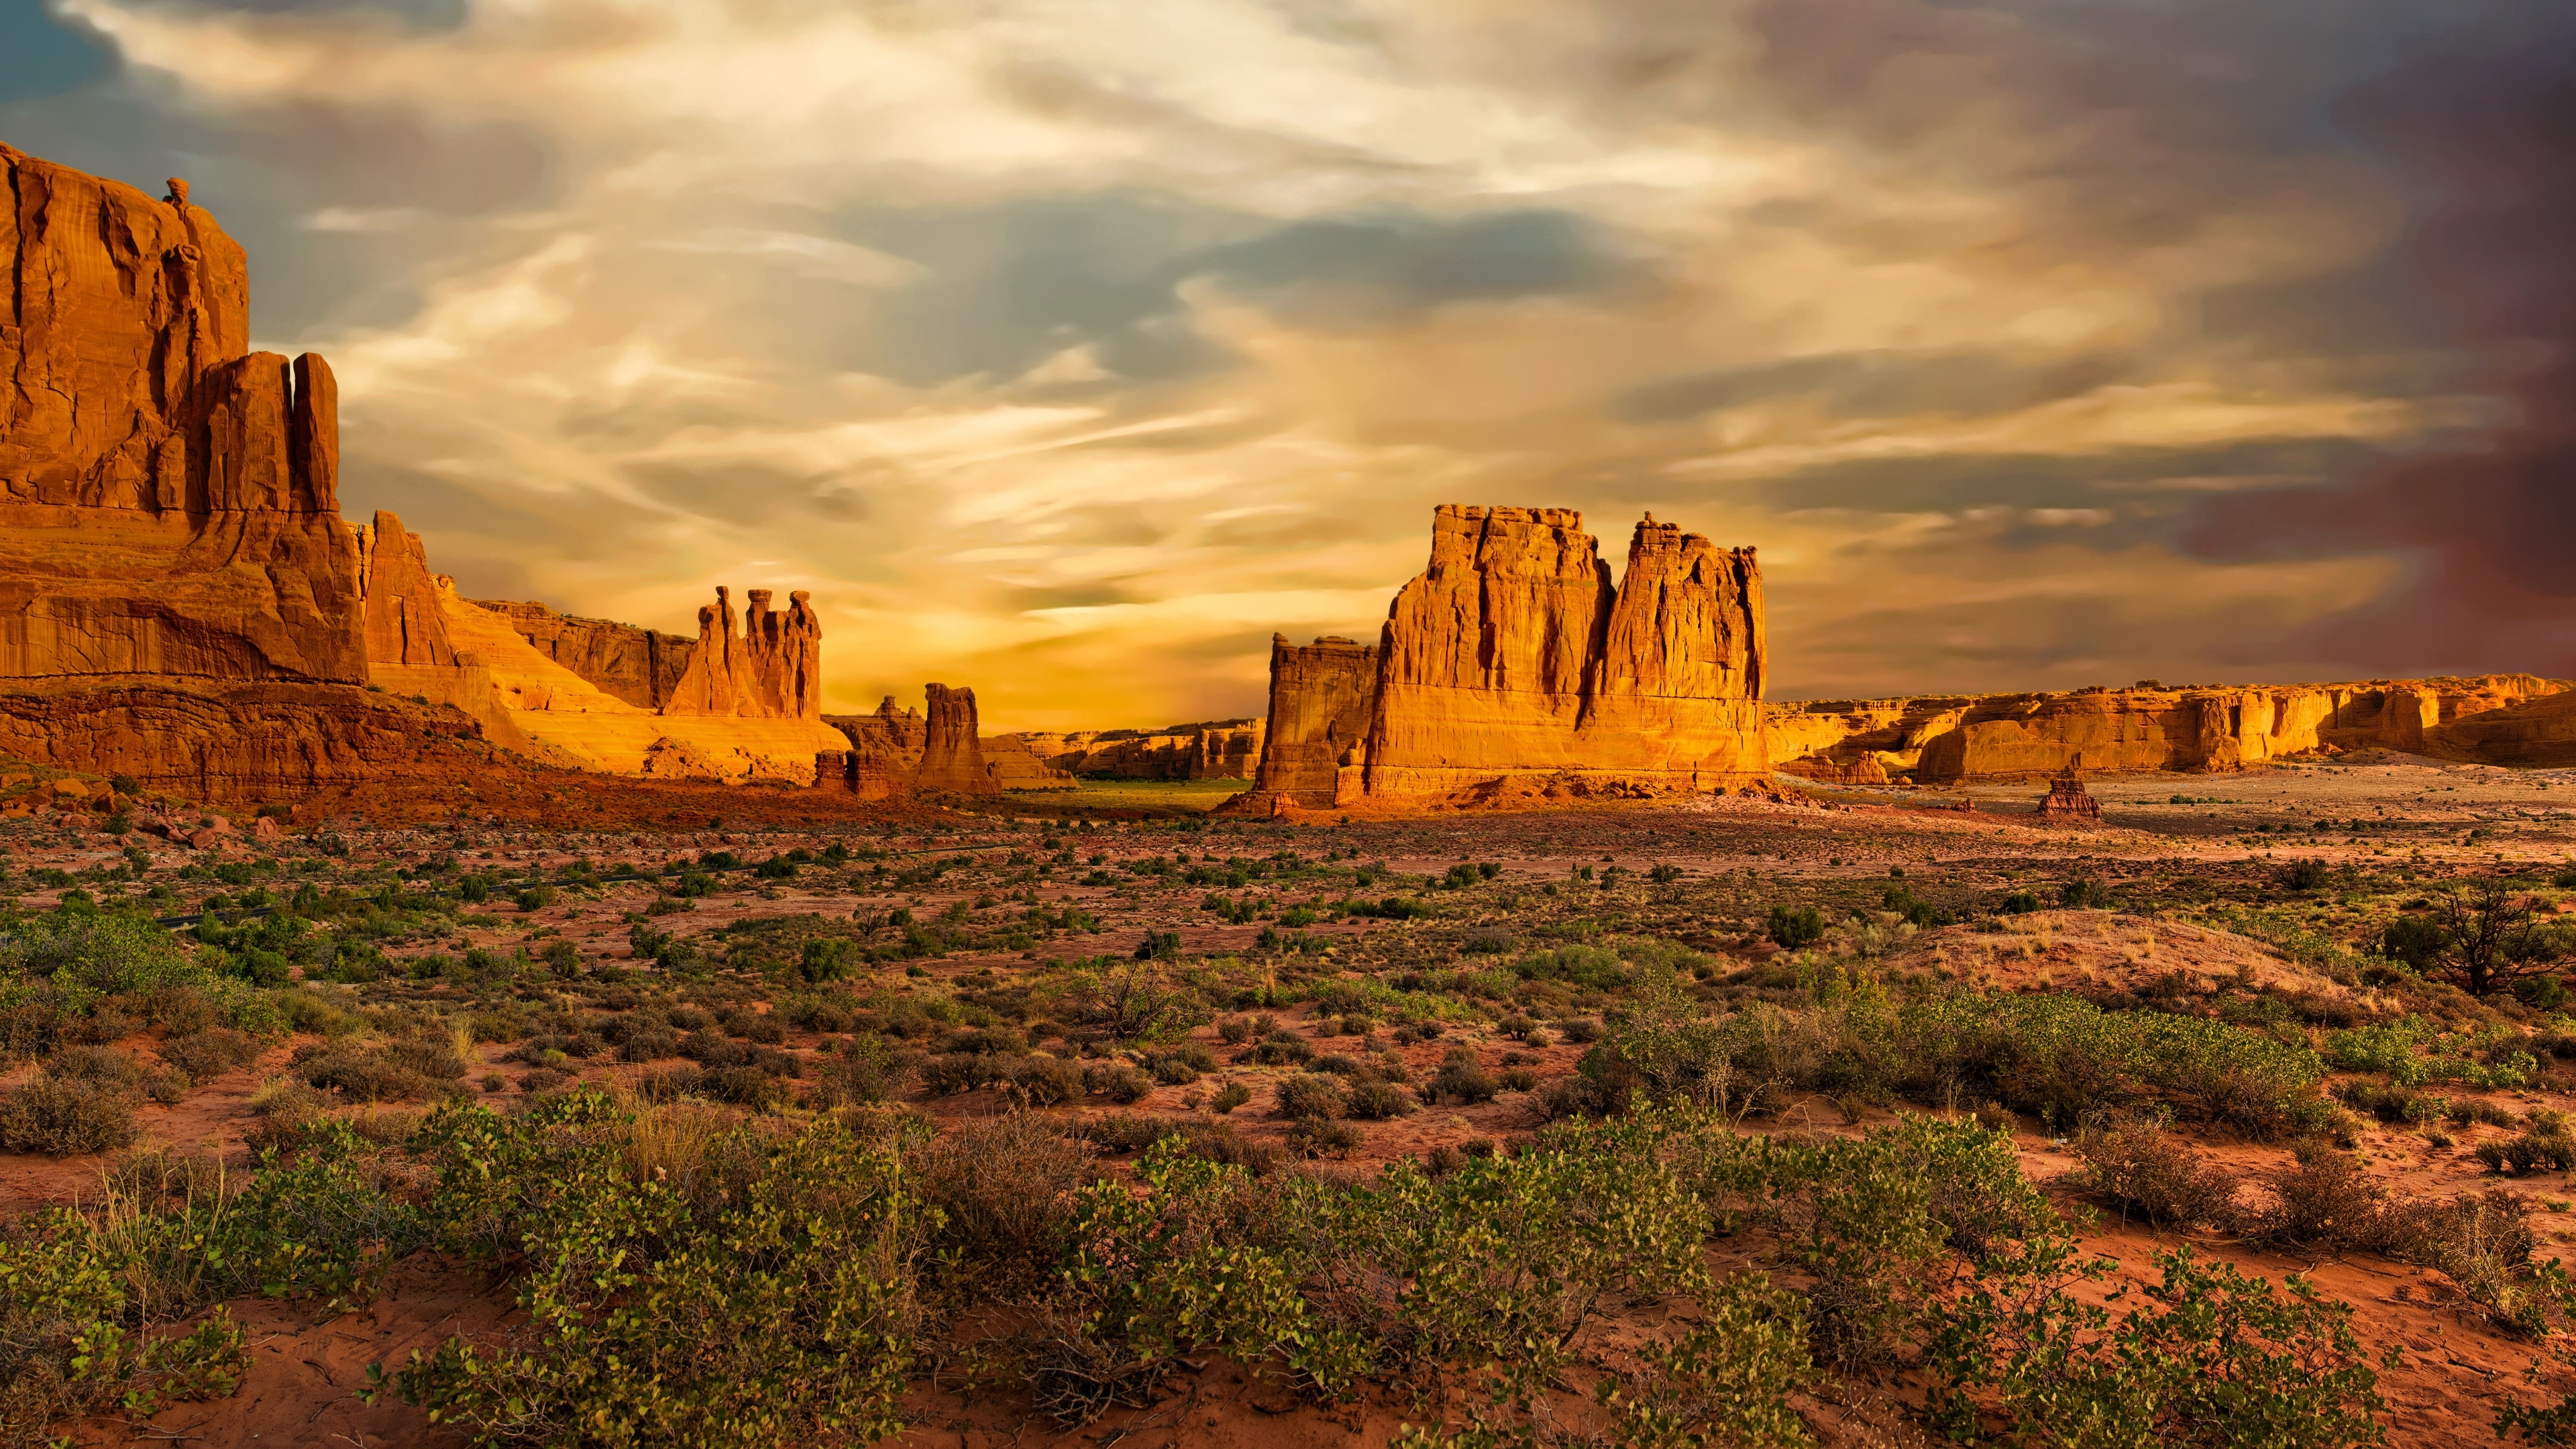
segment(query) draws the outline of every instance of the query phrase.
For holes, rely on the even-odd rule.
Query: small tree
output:
[[[2473,996],[2483,997],[2526,980],[2554,974],[2566,965],[2571,948],[2564,931],[2538,920],[2531,898],[2502,877],[2488,877],[2442,889],[2433,896],[2429,916],[2407,933],[2406,951],[2426,973],[2448,980]]]

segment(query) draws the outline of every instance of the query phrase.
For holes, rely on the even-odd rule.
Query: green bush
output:
[[[864,1442],[894,1433],[916,1328],[914,1265],[942,1218],[913,1197],[893,1146],[861,1142],[826,1118],[767,1149],[748,1182],[702,1216],[666,1184],[633,1176],[604,1132],[550,1148],[529,1141],[565,1118],[539,1112],[514,1122],[486,1113],[443,1123],[442,1209],[476,1216],[486,1234],[513,1240],[529,1264],[518,1295],[527,1322],[505,1342],[482,1346],[454,1337],[392,1376],[401,1396],[484,1443],[537,1440],[564,1445],[799,1443],[844,1435]],[[497,1198],[485,1184],[498,1182],[517,1199]]]
[[[1974,1437],[1984,1427],[2026,1441],[2224,1446],[2249,1444],[2339,1446],[2383,1443],[2385,1404],[2349,1325],[2349,1307],[2323,1299],[2305,1279],[2291,1274],[2279,1290],[2226,1264],[2205,1264],[2187,1248],[2157,1254],[2163,1280],[2115,1322],[2108,1309],[2073,1297],[2070,1287],[2102,1277],[2103,1264],[2077,1261],[2070,1248],[2053,1245],[2019,1264],[2011,1277],[1975,1288],[1952,1308],[1926,1359],[1935,1385],[1927,1416],[1954,1438]]]
[[[1788,906],[1776,905],[1770,908],[1766,932],[1772,941],[1785,950],[1798,950],[1821,940],[1825,933],[1826,923],[1820,910],[1811,905]]]
[[[807,982],[820,983],[843,980],[854,974],[858,956],[857,944],[845,938],[819,937],[806,940],[801,948],[799,973]]]

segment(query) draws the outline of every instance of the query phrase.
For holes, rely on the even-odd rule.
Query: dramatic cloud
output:
[[[2576,566],[2569,561],[2571,141],[2568,30],[2528,3],[2280,0],[1403,0],[51,0],[47,14],[0,19],[0,140],[141,185],[178,173],[252,250],[258,340],[329,353],[343,379],[347,507],[397,509],[466,587],[677,629],[714,583],[815,591],[836,706],[970,682],[1002,726],[1147,724],[1257,711],[1269,634],[1371,633],[1444,500],[1581,506],[1616,558],[1640,510],[1763,551],[1785,695],[2515,668],[2576,672]]]

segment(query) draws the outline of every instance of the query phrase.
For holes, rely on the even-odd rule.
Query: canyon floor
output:
[[[11,1060],[0,1088],[16,1094],[82,1050],[92,1079],[131,1078],[109,1149],[0,1152],[0,1215],[63,1207],[154,1212],[252,1180],[262,1146],[290,1161],[333,1118],[350,1122],[389,1198],[424,1192],[414,1132],[450,1097],[512,1111],[589,1088],[657,1121],[775,1132],[835,1114],[876,1135],[1038,1129],[1089,1176],[1125,1179],[1158,1134],[1260,1174],[1364,1183],[1406,1158],[1450,1174],[1602,1106],[1579,1065],[1675,999],[1709,1020],[1768,1020],[1825,1044],[1814,1062],[1739,1054],[1692,1085],[1742,1135],[1855,1142],[1908,1116],[1988,1122],[2085,1252],[2113,1263],[2086,1302],[2157,1280],[2156,1254],[2174,1249],[2339,1302],[2385,1405],[2372,1413],[2392,1444],[2483,1441],[2507,1396],[2550,1401],[2574,1386],[2551,1335],[2509,1322],[2517,1296],[2435,1254],[2280,1227],[2282,1183],[2320,1151],[2356,1165],[2375,1214],[2509,1193],[2533,1246],[2497,1271],[2517,1282],[2576,1238],[2565,1158],[2494,1159],[2512,1142],[2563,1143],[2576,1100],[2576,1031],[2555,988],[2477,1000],[2379,955],[2386,931],[2462,881],[2511,876],[2545,923],[2576,920],[2576,771],[2512,772],[2389,756],[2213,774],[2096,778],[2100,829],[2042,825],[2031,812],[2045,785],[1783,788],[1777,797],[1341,824],[1208,819],[1218,788],[1123,787],[800,818],[795,792],[677,792],[560,782],[554,811],[441,806],[436,823],[391,826],[389,800],[307,803],[281,837],[190,851],[67,812],[0,818],[20,951],[71,923],[149,916],[189,960],[283,1003],[268,1029],[233,1032],[114,997]],[[1479,1400],[1472,1375],[1382,1374],[1337,1397],[1214,1352],[1182,1354],[1153,1388],[1076,1413],[1032,1365],[1055,1330],[1045,1283],[1003,1291],[933,1286],[901,1406],[907,1444],[1381,1444],[1407,1423],[1463,1422]],[[77,1443],[445,1445],[471,1436],[369,1381],[452,1338],[489,1345],[529,1331],[510,1266],[418,1244],[357,1292],[232,1295],[248,1361],[232,1394],[58,1424]],[[1817,1065],[1863,1005],[1948,994],[2071,1001],[2108,1019],[2181,1019],[2324,1059],[2296,1120],[2220,1110],[2163,1080],[2107,1083],[2083,1099],[2008,1073],[1952,1075],[1939,1089]],[[1902,1347],[1802,1381],[1791,1402],[1822,1443],[1929,1443],[1920,1378]],[[2150,1139],[2225,1177],[2219,1207],[2180,1215],[2104,1170],[2101,1143]],[[1588,1330],[1546,1443],[1594,1432],[1574,1392],[1664,1318],[1640,1295]],[[1711,1237],[1706,1262],[1809,1285],[1791,1221]],[[1297,1117],[1283,1094],[1322,1081],[1338,1107]]]

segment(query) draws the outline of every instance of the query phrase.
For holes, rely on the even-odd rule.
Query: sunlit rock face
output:
[[[1436,510],[1429,567],[1397,592],[1378,645],[1321,639],[1306,647],[1274,639],[1270,714],[1256,790],[1234,804],[1237,811],[1415,803],[1474,804],[1536,796],[1659,795],[1753,786],[1769,773],[1763,721],[1764,628],[1760,573],[1753,549],[1725,549],[1650,516],[1637,525],[1618,584],[1575,510],[1445,505]]]
[[[165,200],[0,146],[0,374],[9,384],[0,394],[0,678],[52,679],[147,675],[203,681],[365,681],[366,665],[356,540],[337,518],[336,388],[322,359],[247,352],[247,270],[244,252],[175,180]]]
[[[2552,764],[2576,761],[2576,700],[2565,681],[2511,674],[2455,678],[2266,686],[2167,686],[2147,681],[2129,688],[2043,693],[1816,702],[1775,706],[1767,727],[1775,755],[1786,772],[1821,780],[1878,782],[1900,777],[1935,783],[2053,776],[2078,762],[2092,772],[2227,770],[2292,755],[2377,749],[2499,764]]]

